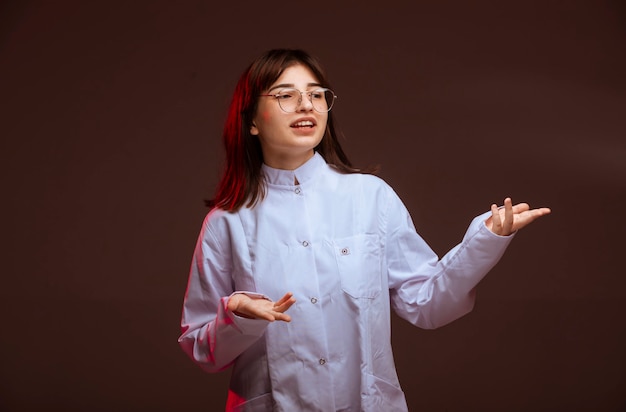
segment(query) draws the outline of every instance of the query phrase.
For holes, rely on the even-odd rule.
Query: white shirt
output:
[[[230,213],[215,208],[206,217],[196,246],[183,308],[181,346],[192,359],[210,373],[233,366],[227,409],[253,411],[407,411],[407,405],[397,378],[392,352],[390,330],[390,310],[420,328],[435,328],[457,319],[472,310],[474,302],[473,288],[498,261],[512,238],[494,235],[484,224],[488,213],[474,219],[461,243],[440,259],[416,232],[408,211],[393,190],[377,176],[359,174],[340,174],[317,154],[294,172],[263,167],[267,185],[267,196],[255,206]],[[242,318],[227,310],[227,299],[232,293],[246,292],[278,301],[289,290],[298,301],[287,311],[293,320],[289,323]]]

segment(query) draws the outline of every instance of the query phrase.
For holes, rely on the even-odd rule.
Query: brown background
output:
[[[180,312],[192,250],[205,212],[202,200],[213,192],[221,162],[221,127],[235,82],[249,61],[270,47],[302,47],[323,59],[339,99],[335,110],[345,135],[345,148],[356,165],[381,164],[381,174],[403,198],[424,238],[441,255],[458,242],[471,218],[508,195],[536,206],[551,206],[554,213],[520,232],[499,264],[480,285],[475,312],[439,330],[424,332],[394,317],[393,335],[398,371],[412,411],[614,411],[626,408],[625,269],[619,262],[624,254],[624,203],[626,199],[626,57],[626,12],[622,1],[430,2],[316,2],[102,1],[4,1],[0,7],[0,114],[3,235],[1,293],[0,410],[131,411],[222,410],[229,373],[207,375],[189,361],[177,346]]]

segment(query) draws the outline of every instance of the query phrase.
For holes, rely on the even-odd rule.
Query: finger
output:
[[[288,300],[279,305],[275,303],[273,310],[279,312],[284,312],[290,308],[296,301],[296,299],[292,297],[291,296]]]
[[[287,314],[285,313],[275,312],[274,315],[275,320],[289,322],[291,321],[291,317]]]
[[[293,293],[289,292],[287,292],[284,296],[275,303],[275,306],[279,306],[281,305],[290,299],[293,295]]]
[[[526,203],[519,203],[513,206],[513,213],[516,214],[522,213],[529,210],[530,208],[530,206]]]
[[[255,317],[258,319],[262,319],[266,320],[270,322],[274,322],[278,318],[270,312],[259,312]]]
[[[516,220],[514,230],[520,229],[526,226],[538,218],[545,215],[546,215],[552,212],[549,208],[538,208],[540,209],[535,209],[519,214]]]
[[[539,214],[539,216],[543,216],[551,213],[551,209],[546,207],[543,208],[535,209]]]
[[[504,201],[504,222],[502,225],[502,234],[507,235],[511,234],[514,220],[514,216],[513,212],[512,201],[510,197],[507,197]]]
[[[526,212],[522,214],[526,219],[530,219],[533,220],[537,218],[550,213],[551,212],[549,208],[539,208],[537,209],[533,209]]]
[[[492,216],[491,229],[493,233],[499,234],[501,231],[501,223],[500,214],[498,208],[496,204],[492,204],[491,207]]]

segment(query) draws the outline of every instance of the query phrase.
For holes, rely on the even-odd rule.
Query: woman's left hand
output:
[[[507,236],[533,222],[534,220],[551,212],[550,208],[545,208],[531,209],[527,203],[520,203],[513,206],[511,198],[504,199],[504,208],[498,208],[494,203],[491,207],[492,216],[487,219],[485,223],[488,229],[494,233],[501,236]]]

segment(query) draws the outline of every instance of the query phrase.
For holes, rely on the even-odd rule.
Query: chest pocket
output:
[[[372,235],[363,234],[345,238],[333,240],[332,244],[338,268],[342,290],[353,298],[362,298],[371,299],[375,298],[380,294],[382,277],[381,276],[381,264],[380,249],[377,235]]]

